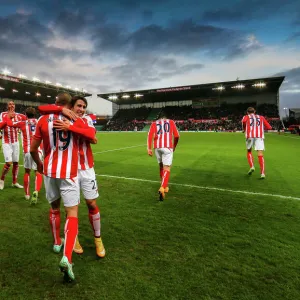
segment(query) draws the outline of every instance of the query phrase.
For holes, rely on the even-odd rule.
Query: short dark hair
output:
[[[88,103],[86,98],[82,96],[73,96],[70,103],[71,108],[73,108],[78,100],[82,100],[86,105],[87,108],[88,104]]]
[[[31,107],[28,107],[25,111],[25,113],[28,118],[32,118],[36,115],[36,111],[35,108]]]
[[[247,108],[247,113],[255,113],[256,112],[255,109],[256,108],[250,107]]]
[[[56,96],[56,100],[55,104],[63,106],[70,105],[71,100],[72,98],[70,94],[65,92],[61,93],[60,93]]]

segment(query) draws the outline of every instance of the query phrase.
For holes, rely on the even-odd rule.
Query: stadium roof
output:
[[[243,94],[246,95],[251,95],[259,93],[277,93],[285,77],[279,77],[259,78],[253,79],[222,82],[184,86],[180,86],[145,90],[141,90],[122,92],[114,93],[98,94],[98,97],[100,97],[117,104],[127,104],[148,103],[159,102],[178,101],[205,98],[224,97]]]
[[[31,101],[48,102],[54,102],[55,98],[57,94],[63,92],[67,92],[72,95],[80,95],[86,97],[91,96],[91,94],[84,91],[77,90],[65,87],[58,84],[52,84],[44,82],[32,80],[11,76],[4,74],[0,74],[0,98],[7,98],[15,100]]]

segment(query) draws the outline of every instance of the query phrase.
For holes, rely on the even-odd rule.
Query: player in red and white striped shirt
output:
[[[80,201],[80,194],[78,182],[78,143],[79,135],[72,132],[77,132],[90,139],[94,138],[95,134],[94,130],[88,129],[80,117],[69,125],[69,131],[65,132],[60,130],[60,124],[59,120],[63,120],[66,118],[61,114],[49,114],[43,116],[38,120],[30,151],[33,158],[37,165],[38,171],[43,172],[46,191],[46,197],[51,205],[49,216],[54,242],[53,250],[57,253],[61,250],[64,241],[60,237],[60,198],[62,198],[67,216],[65,227],[65,240],[64,253],[59,265],[61,270],[69,280],[74,280],[75,278],[72,268],[72,254],[78,230],[78,205]],[[57,96],[56,104],[62,106],[66,106],[70,104],[71,96],[65,92]],[[44,158],[44,166],[38,156],[38,147],[43,140]]]
[[[30,199],[30,174],[31,170],[35,170],[35,189],[32,195],[31,204],[37,204],[38,194],[42,185],[42,175],[37,171],[37,167],[30,154],[30,146],[37,122],[37,118],[34,118],[36,113],[35,109],[32,107],[28,107],[25,112],[27,120],[23,121],[14,122],[8,117],[7,122],[8,126],[15,128],[19,128],[22,132],[23,150],[24,166],[25,170],[24,177],[24,183],[25,199],[28,200]],[[40,148],[40,154],[42,154]]]
[[[265,168],[263,152],[265,150],[264,143],[264,129],[271,130],[272,128],[270,124],[269,124],[263,116],[257,115],[255,110],[252,106],[247,109],[247,115],[243,116],[242,123],[243,131],[245,132],[246,140],[247,154],[247,158],[250,168],[248,174],[251,175],[255,170],[252,153],[252,146],[257,151],[258,157],[261,173],[261,179],[265,179]]]
[[[165,198],[165,194],[169,191],[168,185],[170,174],[170,169],[172,164],[173,158],[173,153],[176,147],[179,140],[179,133],[176,126],[174,121],[163,117],[162,118],[152,123],[149,130],[148,135],[147,143],[148,149],[148,155],[151,156],[153,155],[152,148],[152,143],[154,138],[154,143],[155,155],[156,155],[160,170],[161,186],[159,189],[160,201],[161,201]]]
[[[89,218],[94,234],[94,240],[96,248],[96,254],[101,258],[105,256],[105,249],[102,242],[101,233],[100,211],[96,202],[99,195],[96,177],[94,169],[94,160],[91,147],[91,143],[97,143],[96,137],[93,141],[81,137],[79,140],[79,168],[78,172],[79,184],[87,205],[89,213]],[[71,101],[70,106],[71,110],[86,123],[87,126],[96,132],[92,119],[87,115],[85,113],[88,105],[86,98],[79,96],[74,96]],[[49,112],[62,112],[63,114],[70,115],[67,110],[62,111],[61,107],[50,105],[45,106],[40,106],[38,110],[42,113]],[[81,254],[83,253],[83,249],[80,244],[77,237],[75,245],[74,252]],[[68,126],[66,122],[61,125],[61,129],[68,130]]]
[[[18,188],[24,188],[17,181],[18,172],[19,168],[19,148],[18,133],[18,129],[7,125],[3,127],[2,148],[5,160],[5,164],[3,167],[0,182],[0,190],[4,189],[4,181],[6,176],[9,171],[11,164],[13,164],[12,173],[13,177],[13,181],[12,186]],[[17,122],[18,121],[25,120],[26,116],[22,114],[15,113],[15,105],[13,101],[9,101],[7,104],[8,111],[0,113],[0,122],[6,122],[9,115],[12,117],[13,121]]]

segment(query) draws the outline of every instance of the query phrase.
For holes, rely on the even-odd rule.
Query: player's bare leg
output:
[[[248,163],[250,167],[249,172],[248,170],[248,175],[252,175],[252,174],[255,170],[253,159],[252,151],[252,147],[251,149],[248,149],[247,152],[247,157]]]
[[[258,158],[260,166],[261,175],[260,177],[261,179],[265,179],[265,168],[264,159],[263,152],[262,150],[258,150],[257,152],[258,156]]]

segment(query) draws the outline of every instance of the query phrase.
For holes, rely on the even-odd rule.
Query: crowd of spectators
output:
[[[282,124],[279,119],[278,109],[276,105],[272,104],[265,104],[256,107],[257,103],[248,103],[228,104],[224,103],[217,107],[206,107],[196,108],[192,106],[167,106],[159,110],[157,117],[167,116],[169,118],[175,120],[179,129],[183,131],[238,131],[242,130],[241,123],[241,119],[245,114],[248,107],[252,106],[257,108],[257,113],[271,119],[270,121],[273,128],[277,130]],[[150,120],[147,121],[147,116],[150,114],[151,108],[142,107],[137,109],[120,109],[117,113],[102,129],[106,131],[138,131],[143,130],[144,126],[150,122]]]

